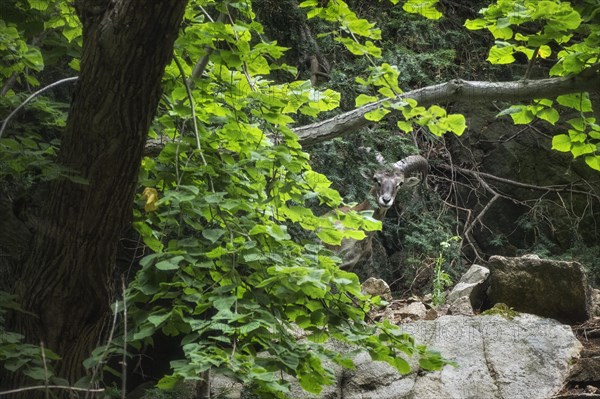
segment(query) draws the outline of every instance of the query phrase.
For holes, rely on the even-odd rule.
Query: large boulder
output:
[[[579,355],[582,347],[569,326],[563,325],[554,320],[527,314],[520,314],[512,318],[501,316],[443,316],[435,320],[423,320],[401,325],[406,332],[413,335],[418,342],[441,352],[444,357],[455,362],[458,366],[448,365],[436,372],[422,372],[415,358],[408,359],[413,371],[403,376],[385,362],[372,361],[366,353],[357,354],[354,361],[356,366],[354,370],[343,369],[336,365],[328,364],[336,376],[336,384],[326,387],[318,396],[304,392],[292,378],[287,378],[292,384],[290,396],[295,399],[389,399],[416,398],[420,399],[461,398],[511,399],[515,398],[546,399],[558,393],[567,381],[572,366]],[[227,386],[227,398],[244,397],[238,384],[222,382],[213,384],[214,394],[224,393],[216,387]],[[354,348],[338,343],[329,343],[333,349],[348,352]]]
[[[449,313],[454,314],[473,315],[475,310],[480,310],[484,304],[485,300],[485,288],[487,287],[486,280],[490,273],[489,269],[479,265],[474,264],[469,269],[461,278],[457,284],[448,295],[446,301],[449,306]]]
[[[345,372],[342,389],[343,399],[458,398],[504,399],[513,398],[546,399],[559,392],[568,377],[570,365],[579,354],[581,346],[569,327],[552,320],[526,314],[522,314],[510,320],[501,316],[443,316],[434,321],[419,321],[404,325],[407,332],[414,335],[418,342],[426,343],[429,347],[439,350],[445,357],[458,363],[458,367],[446,366],[440,371],[423,373],[416,369],[408,375],[401,376],[393,368],[382,362],[372,362],[365,356],[357,358],[357,370]]]
[[[573,324],[587,320],[590,316],[591,308],[591,292],[584,269],[579,263],[541,259],[534,255],[515,258],[510,258],[499,256],[491,256],[488,265],[491,274],[488,279],[489,287],[487,293],[489,306],[499,303],[504,303],[520,312],[530,313],[545,317],[553,318],[564,323]]]

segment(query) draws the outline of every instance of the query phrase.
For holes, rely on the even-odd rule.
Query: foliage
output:
[[[460,237],[455,236],[446,241],[440,242],[440,250],[436,260],[435,258],[433,283],[432,294],[432,303],[437,306],[443,303],[444,297],[444,290],[448,287],[452,285],[452,280],[449,274],[444,271],[443,267],[446,263],[445,254],[450,247],[452,241],[459,241]]]
[[[509,320],[513,319],[520,314],[512,308],[507,305],[503,303],[497,303],[491,308],[486,310],[481,313],[483,315],[487,315],[491,316],[495,315],[503,317]]]
[[[570,250],[558,257],[560,260],[576,261],[582,264],[588,272],[588,276],[590,280],[590,284],[594,287],[598,287],[600,283],[600,245],[596,245],[588,246],[579,241],[577,241]]]
[[[23,342],[23,335],[5,330],[5,316],[8,311],[23,311],[15,300],[14,296],[8,294],[4,292],[0,291],[0,361],[5,368],[13,372],[18,370],[33,380],[43,382],[64,385],[64,381],[54,375],[51,365],[52,361],[59,359],[58,355],[49,349],[26,343]]]
[[[351,343],[368,350],[373,359],[387,361],[403,373],[410,369],[402,355],[420,354],[423,366],[438,368],[444,364],[438,354],[430,353],[390,323],[370,325],[364,321],[366,311],[380,300],[362,295],[356,275],[338,269],[335,258],[315,238],[326,244],[339,244],[343,237],[362,239],[364,230],[377,229],[380,223],[352,212],[334,216],[318,216],[305,206],[312,203],[330,208],[341,204],[341,196],[330,187],[330,181],[310,167],[307,154],[303,152],[288,126],[300,115],[314,116],[337,106],[340,95],[330,90],[317,91],[306,81],[277,84],[267,78],[273,70],[296,72],[288,66],[272,62],[286,50],[273,42],[257,41],[262,29],[245,1],[236,3],[238,18],[227,23],[186,21],[187,26],[176,43],[176,60],[167,70],[165,77],[164,113],[156,119],[155,134],[172,138],[156,159],[144,158],[140,180],[143,189],[134,225],[146,243],[155,253],[140,261],[142,268],[128,289],[127,302],[135,326],[126,339],[130,342],[148,341],[158,329],[167,335],[181,336],[185,359],[172,361],[173,375],[163,378],[158,386],[168,388],[181,378],[194,379],[207,370],[231,373],[246,384],[252,384],[261,395],[283,397],[288,385],[278,372],[296,376],[303,388],[316,394],[335,377],[321,365],[325,359],[350,368],[352,359],[322,346],[329,338]],[[213,40],[220,40],[220,50],[213,53],[204,75],[194,80],[190,93],[182,84],[190,75],[193,65],[177,60],[198,59]],[[290,230],[306,231],[307,239],[293,239]]]
[[[374,40],[381,39],[381,30],[374,28],[374,24],[359,18],[348,7],[344,2],[328,2],[327,7],[319,7],[316,0],[302,2],[300,6],[310,8],[307,14],[308,18],[319,17],[326,21],[337,23],[339,29],[333,30],[330,34],[334,35],[336,41],[342,43],[353,55],[366,56],[371,65],[367,69],[367,76],[363,77],[359,76],[355,78],[361,92],[355,100],[356,107],[379,101],[378,108],[366,114],[365,119],[375,122],[379,122],[393,110],[401,111],[405,120],[397,123],[398,129],[407,132],[413,131],[413,124],[420,126],[425,126],[434,134],[440,136],[447,132],[452,132],[458,135],[462,134],[466,128],[465,116],[458,114],[447,114],[446,110],[436,105],[427,108],[418,106],[416,101],[411,99],[400,100],[396,98],[403,90],[398,86],[400,71],[398,67],[385,62],[376,65],[375,60],[382,57],[382,50],[369,40],[361,41],[361,37]],[[433,7],[435,1],[423,2],[413,2],[409,1],[403,6],[406,11],[418,13],[429,18],[435,19],[441,16]]]
[[[599,4],[594,0],[588,0],[576,3],[558,0],[538,1],[501,0],[480,11],[481,18],[466,21],[465,26],[469,29],[488,29],[496,41],[494,46],[490,49],[488,60],[494,64],[509,64],[516,61],[515,53],[524,53],[531,65],[540,60],[558,58],[549,71],[550,76],[568,76],[581,73],[587,68],[597,66],[600,55]],[[572,127],[566,133],[555,135],[552,141],[552,149],[563,152],[571,152],[574,157],[584,156],[586,163],[594,169],[600,170],[600,126],[594,116],[588,93],[577,93],[557,97],[556,103],[563,107],[577,111],[580,115],[566,122]],[[509,114],[516,124],[530,123],[536,117],[555,125],[559,118],[558,108],[551,99],[538,99],[531,105],[519,105],[510,107],[499,115]]]
[[[287,49],[263,38],[264,27],[256,20],[251,2],[239,0],[224,1],[194,0],[189,3],[172,64],[167,67],[164,79],[164,94],[150,137],[166,140],[159,156],[143,158],[133,224],[152,253],[141,260],[139,269],[118,308],[126,303],[131,327],[106,345],[98,348],[86,362],[88,368],[100,367],[107,353],[120,354],[126,343],[134,348],[151,343],[156,332],[180,338],[185,358],[172,361],[172,374],[160,380],[159,387],[170,388],[182,379],[195,380],[205,370],[227,373],[256,388],[261,397],[284,397],[289,387],[281,372],[297,377],[303,389],[315,393],[335,378],[322,364],[326,360],[352,368],[351,354],[339,354],[322,344],[334,339],[368,350],[373,359],[386,361],[403,373],[410,371],[405,356],[419,355],[422,368],[439,369],[446,363],[440,356],[415,343],[412,338],[390,323],[367,324],[365,314],[380,300],[362,295],[357,276],[337,268],[339,260],[322,244],[337,244],[345,237],[358,239],[381,226],[369,216],[355,213],[321,215],[314,209],[331,210],[343,202],[329,179],[312,168],[290,127],[299,121],[308,120],[338,108],[341,95],[333,90],[312,88],[310,82],[294,80],[296,69],[279,61]],[[559,60],[550,73],[559,76],[577,73],[597,61],[598,34],[583,8],[595,6],[590,0],[575,8],[566,2],[547,1],[548,14],[532,0],[523,8],[515,2],[502,0],[482,11],[482,18],[467,23],[468,29],[488,28],[499,41],[490,52],[490,61],[501,64],[514,61],[514,52],[521,52],[533,61],[555,53]],[[417,125],[438,136],[449,131],[459,135],[467,128],[464,117],[434,105],[426,109],[411,101],[395,100],[406,81],[401,72],[378,46],[382,31],[338,0],[328,2],[306,1],[301,4],[309,16],[335,25],[327,37],[348,49],[351,54],[364,57],[364,73],[354,79],[355,106],[380,101],[381,106],[366,117],[377,123],[393,109],[400,110],[404,120],[396,121],[396,128],[408,133]],[[0,22],[0,56],[7,67],[1,70],[4,109],[14,108],[52,65],[63,75],[65,64],[76,71],[82,38],[80,26],[69,3],[38,0],[11,2],[11,16]],[[12,136],[0,140],[0,180],[14,176],[26,186],[63,175],[63,171],[53,163],[66,113],[65,105],[51,97],[40,97],[34,104],[37,121],[14,124]],[[506,111],[516,123],[527,123],[536,117],[556,124],[558,105],[577,110],[581,116],[568,122],[572,129],[555,137],[554,148],[585,157],[588,164],[597,169],[598,128],[587,93],[535,101]],[[415,253],[419,246],[438,255],[437,291],[448,281],[442,267],[446,254],[433,245],[450,236],[448,224],[414,211],[405,226],[404,246]],[[18,334],[8,333],[0,344],[0,357],[11,369],[26,368],[31,378],[48,378],[40,366],[39,347],[22,343]],[[353,148],[335,141],[327,145],[355,154],[363,146],[380,150],[390,159],[415,151],[395,136],[378,143],[362,136]],[[402,9],[434,19],[441,18],[434,1],[404,1]],[[350,200],[361,200],[368,187],[358,185],[348,188]],[[541,27],[537,34],[513,31],[533,21]],[[342,155],[334,162],[340,173],[348,168],[348,159]],[[200,74],[192,77],[199,60],[208,60]],[[443,52],[442,67],[453,58],[453,52]],[[58,357],[47,349],[44,356],[51,361]],[[12,307],[12,299],[2,296],[2,302]]]

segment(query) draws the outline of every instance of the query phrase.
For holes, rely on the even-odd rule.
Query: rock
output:
[[[584,358],[580,359],[574,366],[571,372],[570,381],[575,382],[593,382],[600,381],[600,357],[596,357],[592,358]]]
[[[512,319],[496,316],[443,316],[436,320],[429,321],[423,320],[402,324],[403,330],[415,337],[417,343],[428,345],[429,349],[439,350],[447,359],[455,361],[459,367],[448,365],[436,372],[425,372],[419,369],[417,358],[407,358],[413,370],[408,375],[402,375],[386,363],[372,360],[364,351],[354,358],[355,369],[349,370],[330,363],[324,365],[335,373],[336,383],[325,388],[318,396],[304,392],[293,378],[286,377],[292,383],[289,396],[298,399],[400,399],[404,398],[433,399],[441,398],[506,399],[518,398],[545,399],[559,393],[570,376],[585,374],[570,374],[571,366],[580,353],[582,345],[575,337],[570,327],[560,324],[556,321],[528,314],[520,314]],[[212,380],[213,392],[225,393],[227,398],[240,398],[240,385],[225,379],[221,381]],[[356,348],[335,341],[326,344],[333,350],[349,353]],[[595,365],[589,368],[582,366],[580,373],[595,370]]]
[[[388,302],[392,301],[392,296],[390,288],[388,284],[384,280],[372,277],[371,277],[364,281],[361,285],[361,289],[364,294],[375,296],[380,296],[384,300]]]
[[[221,374],[213,373],[211,376],[211,397],[215,397],[225,399],[240,399],[242,396],[243,385],[234,379]]]
[[[411,299],[399,300],[394,300],[383,310],[382,319],[390,321],[392,323],[396,324],[425,319],[428,314],[428,307],[421,301],[415,298],[409,298]],[[429,313],[429,317],[436,318],[433,316],[438,314],[434,311],[434,313]],[[373,320],[379,320],[376,316]],[[434,310],[430,308],[429,307],[429,311]]]
[[[470,316],[474,315],[474,310],[469,297],[465,296],[466,297],[461,297],[455,300],[449,305],[447,310],[447,314],[454,315],[465,315]]]
[[[360,353],[355,360],[356,369],[351,371],[345,369],[345,374],[343,379],[342,392],[344,399],[397,399],[402,398],[411,391],[414,381],[409,378],[404,378],[391,366],[384,362],[376,361],[372,361],[367,353]]]
[[[509,258],[498,256],[492,256],[489,261],[490,275],[488,279],[489,285],[487,293],[490,306],[497,303],[504,303],[520,312],[530,313],[545,317],[553,318],[564,323],[573,324],[587,320],[591,311],[591,295],[585,271],[579,263],[541,259],[536,256],[526,256],[518,258]]]
[[[414,370],[408,375],[402,376],[385,363],[370,361],[366,355],[357,359],[357,370],[347,372],[342,389],[343,399],[458,398],[475,398],[498,399],[517,398],[544,399],[558,393],[563,386],[569,373],[570,363],[578,356],[581,346],[569,327],[552,320],[526,314],[522,314],[511,320],[498,316],[444,316],[434,321],[419,321],[402,325],[405,331],[415,336],[418,343],[425,343],[431,348],[441,351],[445,357],[458,363],[458,367],[446,366],[440,371],[425,373]]]
[[[421,302],[414,302],[409,304],[405,307],[401,308],[398,312],[404,316],[418,319],[422,319],[426,316],[427,310],[426,306]]]
[[[600,290],[596,288],[592,289],[591,298],[592,305],[591,306],[591,315],[592,317],[596,317],[600,316]]]
[[[489,269],[479,265],[474,264],[469,269],[461,278],[457,284],[448,295],[447,302],[449,305],[449,313],[453,314],[474,315],[474,309],[481,309],[485,300],[485,296],[486,280],[490,273]]]

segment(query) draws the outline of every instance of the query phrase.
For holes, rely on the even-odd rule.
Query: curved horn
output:
[[[398,171],[406,175],[410,174],[414,172],[421,172],[425,177],[428,172],[428,163],[427,159],[422,156],[418,155],[410,155],[399,161],[393,164],[393,168]]]
[[[387,165],[387,163],[385,159],[380,152],[371,148],[372,147],[364,147],[362,146],[358,148],[366,151],[364,152],[370,153],[372,150],[375,154],[375,157],[378,163],[382,165]]]

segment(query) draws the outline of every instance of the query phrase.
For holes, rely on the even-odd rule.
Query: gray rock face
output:
[[[510,399],[514,398],[545,399],[557,393],[562,387],[568,375],[571,361],[578,356],[581,346],[568,326],[561,325],[555,321],[524,314],[510,320],[497,316],[468,317],[464,316],[444,316],[434,321],[420,321],[405,325],[405,329],[423,343],[442,352],[446,357],[459,363],[458,367],[447,366],[439,372],[420,373],[416,370],[405,376],[400,376],[393,368],[381,362],[371,362],[366,355],[357,359],[357,370],[348,373],[343,379],[342,394],[344,399],[463,398]]]
[[[522,314],[511,320],[500,316],[443,316],[436,320],[414,322],[403,325],[405,330],[416,338],[417,342],[427,344],[430,349],[439,350],[448,359],[458,363],[457,367],[449,365],[437,372],[424,372],[419,369],[416,359],[409,359],[413,370],[407,375],[401,375],[387,363],[371,360],[368,354],[362,353],[355,358],[356,370],[346,370],[330,364],[339,381],[334,386],[326,387],[320,395],[313,395],[302,391],[296,383],[292,382],[291,398],[298,399],[326,398],[331,399],[455,399],[521,399],[547,399],[558,393],[568,379],[571,366],[579,355],[582,347],[570,328],[553,320],[527,314]]]
[[[392,296],[390,286],[383,280],[375,277],[371,277],[364,281],[361,285],[361,289],[363,293],[373,296],[380,296],[384,300],[388,302],[392,300]]]
[[[484,303],[485,295],[486,280],[490,273],[488,268],[474,264],[469,269],[463,276],[447,297],[447,302],[449,305],[449,311],[453,314],[474,315],[474,309],[480,309]]]
[[[518,311],[556,319],[564,323],[573,324],[587,320],[590,315],[591,309],[590,290],[584,269],[579,263],[541,259],[536,256],[525,256],[518,258],[509,258],[498,256],[492,256],[489,261],[490,275],[488,279],[489,285],[487,294],[490,305],[498,303],[504,303]]]

